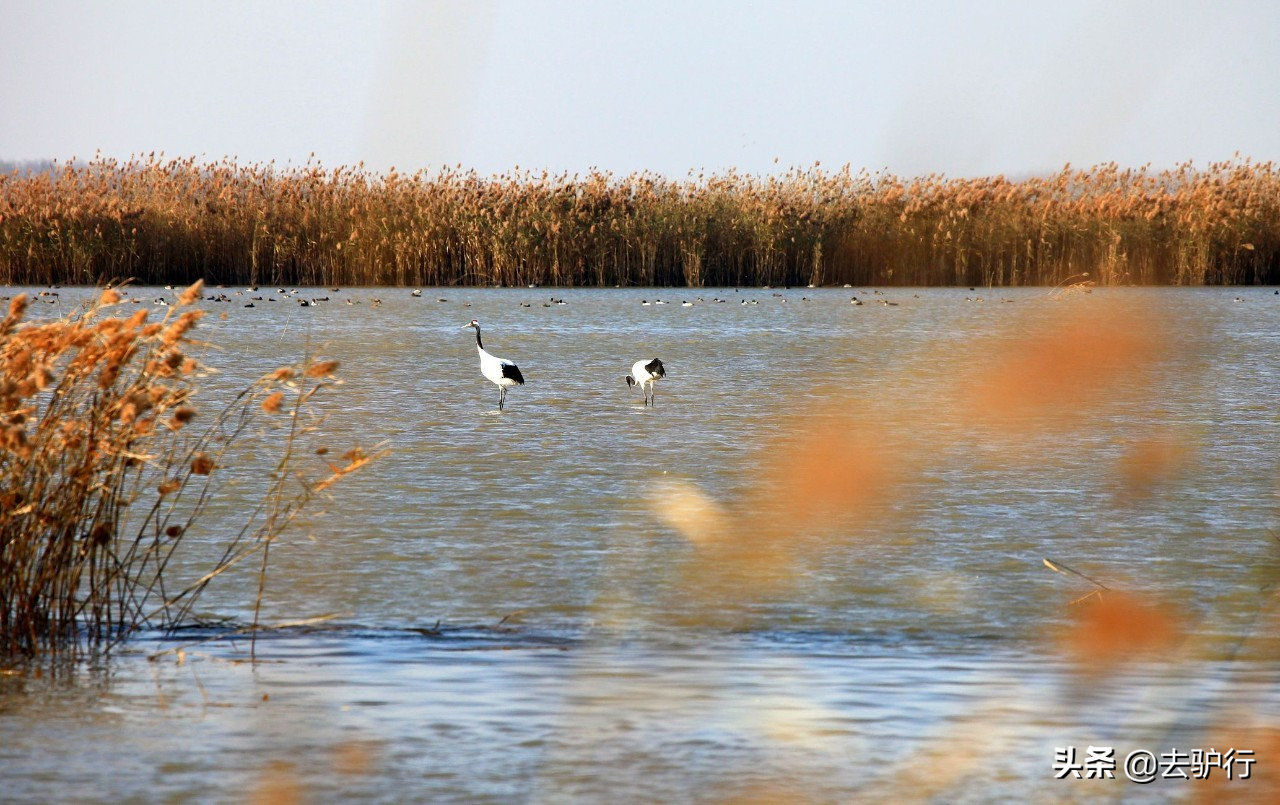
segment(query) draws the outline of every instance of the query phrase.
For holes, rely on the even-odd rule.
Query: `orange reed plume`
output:
[[[1183,637],[1182,621],[1176,608],[1166,602],[1126,592],[1108,590],[1088,597],[1073,608],[1071,623],[1062,638],[1062,648],[1077,670],[1088,675],[1113,671],[1128,662],[1156,658],[1174,649]]]
[[[1107,304],[1066,313],[1059,322],[999,347],[978,379],[969,383],[960,396],[959,410],[964,421],[1014,427],[1050,427],[1079,424],[1081,418],[1091,415],[1099,404],[1147,393],[1154,360],[1161,352],[1161,319],[1144,311]]]

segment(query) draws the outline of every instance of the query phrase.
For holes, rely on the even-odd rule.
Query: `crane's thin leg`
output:
[[[501,386],[500,387],[500,396],[498,408],[499,411],[503,410],[504,403],[506,394],[506,388]]]

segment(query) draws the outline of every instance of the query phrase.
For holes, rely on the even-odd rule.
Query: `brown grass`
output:
[[[293,442],[315,423],[304,404],[333,383],[334,361],[314,362],[270,375],[241,392],[223,410],[206,410],[198,403],[194,380],[199,364],[190,354],[190,335],[202,313],[184,308],[200,296],[199,282],[184,292],[163,321],[149,323],[146,309],[125,317],[110,315],[120,295],[109,290],[81,312],[47,323],[25,321],[26,295],[14,298],[0,327],[0,656],[91,647],[109,647],[145,625],[168,629],[185,621],[201,591],[224,571],[257,553],[266,558],[269,547],[311,497],[372,459],[356,450],[344,466],[304,468],[293,459]],[[175,589],[171,566],[196,551],[186,538],[222,484],[228,452],[260,426],[260,415],[282,409],[286,392],[293,396],[285,439],[272,441],[283,454],[263,502],[247,501],[252,513],[239,530],[216,542],[199,579]],[[263,428],[280,419],[261,416]],[[307,472],[318,476],[299,483]]]
[[[153,155],[123,162],[105,158],[61,164],[44,173],[0,175],[0,282],[15,284],[92,283],[130,276],[146,283],[188,282],[197,277],[222,284],[365,285],[794,285],[798,284],[1058,286],[1086,273],[1096,285],[1280,283],[1280,168],[1246,159],[1155,172],[1107,164],[1013,182],[1005,178],[898,177],[884,172],[795,168],[780,176],[692,173],[680,181],[652,174],[556,174],[516,171],[488,177],[457,169],[403,175],[367,173],[361,166],[332,169],[167,159]]]

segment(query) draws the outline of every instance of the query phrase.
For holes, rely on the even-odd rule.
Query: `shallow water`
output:
[[[355,443],[389,442],[391,454],[343,482],[273,553],[264,621],[331,616],[322,626],[282,630],[260,641],[254,664],[243,641],[212,630],[141,638],[101,665],[41,674],[22,668],[0,677],[0,772],[6,801],[241,800],[252,793],[297,791],[321,801],[717,800],[743,796],[823,800],[937,797],[943,801],[1195,796],[1203,781],[1077,780],[1053,780],[1055,747],[1114,744],[1116,751],[1190,749],[1280,718],[1279,656],[1261,640],[1274,629],[1269,583],[1277,567],[1275,434],[1280,403],[1280,298],[1269,289],[1116,289],[1058,295],[1039,289],[555,290],[551,289],[382,289],[304,290],[243,306],[250,294],[204,305],[211,400],[309,351],[343,361],[325,443],[335,455]],[[724,591],[712,583],[720,567],[699,565],[681,495],[701,495],[747,533],[772,504],[752,492],[763,468],[831,413],[851,417],[906,467],[888,494],[833,510],[791,562],[769,569],[762,587]],[[1135,310],[1133,327],[1163,329],[1140,382],[1122,375],[1099,403],[1014,430],[959,415],[966,390],[1063,317],[1113,305]],[[1057,646],[1073,600],[1092,591],[1086,581],[1045,568],[1046,556],[1104,582],[1173,603],[1184,638],[1178,651],[1099,678],[1076,674]],[[1133,446],[1149,438],[1172,439],[1186,460],[1140,495],[1126,495],[1122,467]],[[263,458],[245,457],[228,469],[238,485],[189,538],[212,540],[235,525]],[[526,379],[498,414],[496,388],[480,375],[469,319],[481,320],[487,349],[518,362]],[[220,579],[200,603],[203,615],[247,619],[256,581],[249,572]],[[634,360],[655,356],[668,368],[650,409],[622,381]],[[58,304],[35,306],[40,316],[67,312],[85,292],[59,288]],[[148,304],[165,290],[133,289]],[[330,297],[306,308],[296,297]]]

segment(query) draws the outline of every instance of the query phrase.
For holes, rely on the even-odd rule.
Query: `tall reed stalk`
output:
[[[1280,283],[1280,172],[1275,164],[1239,160],[1155,172],[1109,164],[1026,179],[921,177],[905,179],[888,173],[810,168],[762,178],[730,171],[675,180],[645,172],[622,176],[596,171],[584,175],[515,171],[488,177],[453,168],[410,175],[372,173],[359,166],[327,170],[312,161],[301,167],[166,159],[153,155],[122,162],[106,158],[58,164],[48,171],[0,174],[0,282],[22,284],[89,283],[129,276],[146,283],[181,283],[198,277],[221,284],[358,285],[761,285],[765,284],[1050,285],[1087,270],[1099,284]]]
[[[170,628],[188,622],[201,592],[221,574],[255,556],[261,555],[259,598],[265,581],[267,551],[309,499],[371,459],[356,449],[343,464],[308,471],[298,454],[299,439],[316,427],[312,398],[333,384],[334,361],[280,368],[237,394],[227,405],[206,415],[198,406],[195,381],[200,365],[192,353],[191,333],[203,313],[194,307],[203,286],[198,282],[187,289],[161,322],[148,322],[149,310],[110,315],[122,297],[109,289],[79,313],[47,323],[26,320],[27,296],[14,297],[0,328],[0,656],[108,648],[143,627]],[[244,500],[245,521],[205,528],[201,519],[216,496],[226,493],[231,456],[248,442],[280,450],[281,458],[260,499]],[[282,439],[268,435],[283,427]]]

